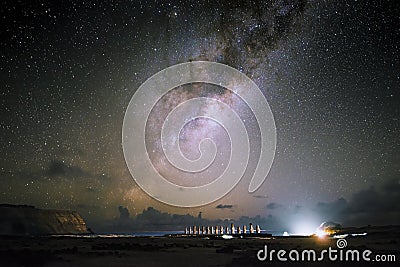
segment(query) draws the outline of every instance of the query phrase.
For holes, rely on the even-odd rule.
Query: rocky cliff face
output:
[[[0,206],[0,235],[41,235],[64,234],[82,234],[89,233],[85,222],[77,212],[64,210],[46,210],[34,208],[33,206],[19,206],[4,204]]]

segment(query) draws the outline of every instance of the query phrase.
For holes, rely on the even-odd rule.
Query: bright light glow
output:
[[[358,236],[365,236],[368,234],[365,232],[363,233],[359,233],[351,234],[353,237]]]
[[[286,230],[283,234],[283,236],[289,236],[289,234]]]
[[[323,238],[327,236],[327,233],[320,229],[318,229],[316,230],[316,234],[319,238]]]
[[[343,234],[339,235],[334,235],[333,238],[338,239],[343,239],[347,237],[349,235],[347,234]]]
[[[234,237],[231,235],[222,235],[222,238],[225,239],[231,239]]]
[[[345,238],[349,236],[349,234],[342,234],[340,235],[335,235],[332,237],[336,239]],[[363,233],[358,233],[350,234],[353,237],[361,236],[365,236],[368,234],[365,232]]]
[[[298,235],[305,236],[309,236],[315,233],[316,226],[311,225],[313,224],[302,222],[304,223],[299,223],[295,225],[293,233],[290,234],[293,235]]]

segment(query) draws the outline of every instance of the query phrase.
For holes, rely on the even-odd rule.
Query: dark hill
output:
[[[24,205],[20,205],[0,204],[0,235],[41,235],[64,234],[82,234],[89,233],[85,222],[77,212],[65,210],[51,210],[39,209],[32,206]]]

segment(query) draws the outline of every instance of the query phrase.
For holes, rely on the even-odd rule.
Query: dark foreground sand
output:
[[[220,240],[214,240],[201,238],[175,237],[88,238],[56,237],[37,237],[33,238],[23,237],[0,237],[0,266],[134,266],[273,266],[323,266],[327,265],[334,266],[396,266],[396,262],[331,262],[327,259],[322,262],[279,262],[276,257],[273,262],[269,261],[260,262],[256,255],[258,250],[263,249],[266,244],[268,249],[287,250],[296,249],[300,251],[304,249],[313,249],[320,251],[329,247],[336,249],[336,239],[328,238],[287,237]],[[372,251],[371,259],[375,254],[395,255],[397,264],[400,260],[399,247],[399,234],[384,234],[375,233],[362,237],[346,238],[348,246],[344,249],[357,249],[361,251],[368,249]]]

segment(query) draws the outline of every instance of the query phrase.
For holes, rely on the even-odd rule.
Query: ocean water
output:
[[[106,238],[137,237],[161,237],[166,235],[183,234],[184,234],[184,231],[139,231],[141,232],[121,233],[101,233],[97,234],[79,235],[52,235],[55,237],[74,237],[78,238],[80,237],[91,238]],[[273,235],[274,236],[282,236],[284,232],[280,231],[275,231],[261,230],[262,233],[268,233]]]
[[[137,236],[155,236],[153,237],[169,235],[174,234],[184,234],[184,231],[147,231],[143,232],[136,232],[132,233],[132,235]]]

